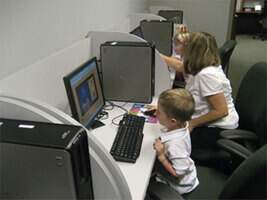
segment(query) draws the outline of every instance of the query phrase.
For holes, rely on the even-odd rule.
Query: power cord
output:
[[[104,106],[103,110],[108,111],[113,110],[115,106],[114,105],[112,102],[108,101],[107,100],[107,104]]]
[[[124,113],[117,116],[112,119],[112,124],[117,125],[115,126],[119,126],[119,123],[116,123],[115,120],[116,120],[129,112],[128,111],[126,108],[123,107],[128,104],[126,103],[125,103],[122,105],[118,105],[112,102],[109,102],[111,106],[112,105],[114,107],[112,108],[117,107],[123,110],[124,112]]]
[[[128,110],[125,108],[123,107],[129,103],[125,103],[122,105],[118,105],[112,102],[109,103],[111,104],[115,107],[117,107],[123,110],[124,111],[126,112],[124,113],[128,113]]]
[[[119,126],[119,123],[116,123],[115,120],[125,115],[125,113],[123,114],[121,114],[117,116],[112,119],[112,124],[113,124],[117,126]]]

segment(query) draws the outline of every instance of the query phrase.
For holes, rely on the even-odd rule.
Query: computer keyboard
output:
[[[118,161],[128,162],[135,163],[135,162],[138,157],[140,153],[143,137],[143,129],[145,121],[144,117],[137,116],[129,114],[125,114],[122,120],[120,121],[117,133],[111,149],[110,152],[114,159]]]

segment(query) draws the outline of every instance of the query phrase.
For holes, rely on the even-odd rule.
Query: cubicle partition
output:
[[[117,164],[103,146],[98,141],[90,131],[87,131],[88,135],[90,151],[91,166],[93,183],[93,187],[94,191],[95,199],[131,199],[131,194],[129,190],[128,185]],[[69,124],[82,126],[78,122],[73,119],[68,115],[55,108],[48,106],[44,103],[38,102],[33,101],[10,96],[0,96],[0,118],[16,119],[25,120],[55,123],[62,124]]]
[[[100,45],[105,42],[113,40],[124,41],[145,41],[140,38],[129,33],[113,32],[89,32],[88,37],[77,42],[71,46],[56,53],[1,80],[0,81],[0,117],[5,118],[67,124],[80,125],[77,121],[70,117],[70,112],[62,78],[71,71],[95,55],[99,58],[100,52]],[[130,165],[118,164],[111,156],[108,150],[99,139],[98,135],[109,134],[109,130],[113,130],[115,136],[114,127],[105,126],[107,127],[99,130],[97,134],[87,130],[90,150],[91,166],[93,177],[93,186],[95,199],[140,199],[144,198],[146,187],[148,183],[151,170],[153,166],[153,155],[152,142],[156,134],[147,135],[148,139],[144,142],[147,147],[143,150],[146,154],[136,166],[137,170],[142,169],[144,164],[149,160],[149,166],[144,172],[147,176],[147,180],[140,184],[136,182],[136,176],[128,178],[131,180],[126,180],[125,174],[130,170],[136,170],[134,165]],[[165,89],[171,88],[172,84],[167,66],[156,50],[155,61],[155,96],[157,96]],[[153,126],[148,126],[150,132],[155,133],[158,129]]]

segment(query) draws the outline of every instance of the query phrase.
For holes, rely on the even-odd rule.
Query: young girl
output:
[[[183,60],[184,48],[189,38],[189,34],[186,26],[182,25],[177,28],[176,33],[173,39],[174,51],[173,56],[168,56],[161,54],[162,57],[168,65],[177,71],[179,72],[179,68],[178,70],[176,70],[176,65],[178,65],[179,66],[182,62]]]
[[[230,82],[225,75],[220,64],[220,59],[218,54],[218,50],[215,38],[208,33],[196,32],[191,34],[184,49],[184,53],[183,62],[169,62],[168,65],[178,71],[184,73],[186,84],[185,88],[190,91],[194,98],[196,104],[195,111],[189,123],[189,127],[191,131],[192,149],[194,154],[194,149],[211,148],[216,148],[216,142],[219,138],[219,133],[224,129],[235,129],[238,125],[238,115],[235,109],[231,93],[232,91]]]

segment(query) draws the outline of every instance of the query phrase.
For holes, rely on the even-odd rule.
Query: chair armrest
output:
[[[258,138],[256,134],[254,132],[240,129],[235,129],[231,130],[225,130],[221,132],[220,131],[220,135],[223,139],[236,140],[249,140],[254,141],[258,140]]]
[[[251,155],[254,153],[252,152],[243,146],[231,140],[225,139],[220,139],[217,141],[217,145],[222,149],[230,153],[230,154],[245,160],[246,159]]]
[[[175,191],[169,186],[166,184],[165,184],[158,182],[153,182],[152,184],[151,182],[148,188],[148,193],[152,199],[159,200],[165,200],[173,199],[180,200],[184,200],[184,199],[180,194]]]

